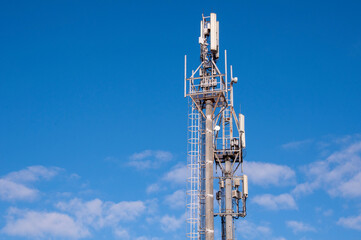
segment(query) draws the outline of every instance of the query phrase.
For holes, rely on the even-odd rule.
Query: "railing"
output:
[[[199,176],[200,172],[199,159],[200,158],[199,151],[199,126],[200,114],[196,108],[195,104],[189,99],[188,128],[188,140],[187,163],[188,172],[187,185],[187,238],[191,240],[199,240],[199,221],[200,223],[199,214]]]

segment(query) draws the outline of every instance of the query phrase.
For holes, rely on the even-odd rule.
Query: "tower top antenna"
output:
[[[211,13],[210,16],[206,17],[202,14],[202,20],[200,26],[200,32],[199,43],[201,46],[201,56],[202,60],[204,60],[211,56],[211,57],[215,62],[219,57],[219,22],[217,21],[217,17],[215,13]]]

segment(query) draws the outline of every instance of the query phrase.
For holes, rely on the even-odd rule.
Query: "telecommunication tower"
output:
[[[233,77],[232,66],[230,66],[230,81],[228,78],[227,53],[224,51],[224,74],[220,70],[216,64],[219,58],[219,24],[215,12],[206,17],[202,15],[199,40],[201,64],[187,77],[187,59],[185,55],[184,86],[184,97],[188,97],[189,110],[188,117],[188,140],[187,163],[189,173],[187,181],[187,238],[193,240],[215,240],[215,218],[220,218],[221,240],[235,240],[235,228],[234,223],[237,218],[246,216],[246,200],[248,196],[248,178],[243,173],[243,158],[245,146],[245,134],[244,115],[240,114],[237,117],[233,103],[233,86],[238,81],[237,77]]]

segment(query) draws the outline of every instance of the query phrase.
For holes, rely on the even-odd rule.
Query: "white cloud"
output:
[[[258,224],[254,224],[256,223],[243,219],[240,221],[235,222],[237,240],[239,235],[240,237],[241,235],[241,239],[252,240],[256,240],[260,239],[265,240],[287,240],[283,237],[278,237],[274,236],[272,229],[268,226],[268,223]]]
[[[361,149],[361,141],[358,141],[348,146],[347,148],[340,151],[338,151],[334,153],[330,156],[328,158],[329,161],[334,162],[339,162],[343,160],[352,159],[356,157],[358,155],[354,155],[360,153]]]
[[[117,228],[115,228],[114,231],[113,230],[115,236],[120,239],[126,240],[130,239],[130,236],[127,230],[123,229],[119,227]]]
[[[147,150],[137,153],[132,154],[130,157],[129,165],[134,167],[139,170],[150,169],[154,169],[158,168],[164,163],[169,161],[173,159],[173,155],[170,152],[158,150],[154,151],[155,150]]]
[[[144,151],[137,153],[132,154],[130,157],[131,160],[142,160],[153,155],[153,151],[151,150],[144,150]]]
[[[359,172],[359,173],[346,182],[342,182],[339,186],[339,192],[342,193],[343,196],[352,197],[357,197],[361,196],[361,172]],[[330,192],[334,195],[338,194],[337,193],[337,192],[333,192],[331,189]]]
[[[291,228],[294,233],[301,232],[308,232],[310,231],[315,232],[316,230],[315,228],[305,223],[297,221],[287,221],[286,224],[289,228]]]
[[[164,232],[168,232],[175,231],[181,228],[185,223],[185,214],[178,218],[177,218],[173,216],[166,215],[161,218],[160,220],[161,228]]]
[[[333,214],[333,210],[332,209],[328,209],[328,210],[323,211],[323,215],[327,217],[334,215]]]
[[[148,240],[150,239],[144,236],[140,236],[142,237],[139,237],[135,240]]]
[[[161,240],[164,238],[152,237],[141,236],[141,237],[136,238],[136,240]]]
[[[51,168],[47,168],[43,166],[31,166],[19,171],[12,172],[6,175],[0,179],[0,199],[5,200],[11,201],[16,200],[27,200],[25,201],[34,200],[38,196],[39,192],[38,190],[30,186],[28,186],[29,184],[42,179],[48,180],[57,175],[60,169],[52,167]]]
[[[56,206],[59,210],[65,211],[75,216],[78,221],[81,222],[86,225],[91,225],[96,228],[99,228],[103,226],[103,215],[102,217],[103,211],[103,203],[101,200],[97,199],[92,200],[87,202],[83,202],[82,200],[76,198],[74,199],[73,199],[68,202],[59,202]]]
[[[32,200],[36,198],[39,192],[35,189],[29,188],[21,184],[16,183],[5,179],[0,179],[0,198],[3,200]]]
[[[145,204],[141,201],[135,201],[131,202],[124,201],[117,203],[115,203],[109,202],[105,204],[105,218],[105,222],[111,224],[115,224],[121,221],[131,221],[138,217],[139,216],[144,212],[146,208]]]
[[[160,150],[154,152],[154,154],[156,159],[163,161],[168,161],[172,159],[173,157],[173,156],[170,152],[164,151],[158,151]]]
[[[145,207],[146,209],[146,213],[150,215],[154,215],[155,214],[159,211],[159,208],[158,199],[156,198],[152,199],[149,199],[144,202]]]
[[[177,164],[169,171],[164,174],[158,182],[159,183],[154,183],[148,186],[146,190],[148,194],[161,191],[166,189],[168,188],[164,186],[169,184],[170,183],[174,185],[185,185],[188,174],[188,170],[186,165],[182,164]]]
[[[51,212],[22,211],[21,210],[12,208],[9,213],[5,227],[1,231],[6,234],[11,236],[28,237],[59,237],[74,238],[76,239],[86,237],[90,235],[89,231],[80,224],[75,221],[69,216],[63,213]]]
[[[46,168],[48,167],[40,166],[30,166],[25,169],[7,174],[4,178],[11,181],[19,183],[26,183],[38,181],[41,179],[49,180],[53,177],[57,175],[60,170],[60,168],[52,167]]]
[[[188,171],[186,166],[181,164],[178,164],[170,171],[164,175],[163,180],[165,180],[174,183],[180,184],[184,184],[186,183],[186,179],[188,175]]]
[[[115,237],[122,239],[130,239],[128,231],[121,227],[121,224],[134,220],[146,212],[146,204],[141,201],[122,201],[117,203],[111,202],[104,202],[99,199],[94,199],[86,202],[76,198],[68,202],[60,202],[55,206],[62,212],[44,212],[25,210],[21,210],[14,208],[10,208],[5,227],[1,231],[5,234],[13,236],[50,237],[57,237],[72,238],[76,239],[90,236],[90,229],[98,230],[107,227],[111,228]],[[152,201],[148,204],[152,205]]]
[[[287,166],[261,162],[244,162],[244,171],[249,177],[249,181],[252,183],[263,186],[272,185],[286,185],[291,184],[295,182],[295,173],[292,169]]]
[[[260,225],[255,224],[247,220],[243,220],[241,221],[237,221],[236,224],[237,233],[235,234],[242,236],[243,239],[271,239],[271,235],[272,231],[268,226]]]
[[[146,190],[146,191],[148,194],[158,192],[162,190],[162,188],[158,183],[154,183],[154,184],[149,185]]]
[[[84,202],[81,200],[76,198],[68,202],[59,202],[56,206],[60,209],[74,215],[77,220],[87,225],[91,225],[95,228],[100,228],[110,226],[114,227],[118,226],[119,222],[126,221],[132,221],[146,211],[146,207],[143,201],[124,201],[116,203],[112,202],[104,202],[98,199],[95,199],[90,201]]]
[[[361,231],[361,215],[357,216],[351,217],[342,217],[338,220],[337,224],[342,226],[346,228],[357,230]]]
[[[290,142],[282,145],[281,147],[284,149],[289,150],[294,149],[298,149],[308,144],[308,143],[312,143],[314,141],[311,139],[305,139],[307,140],[296,141]]]
[[[319,187],[319,184],[316,182],[307,182],[303,183],[296,185],[296,187],[292,190],[292,194],[298,196],[302,195],[311,194],[314,190],[315,189]]]
[[[185,207],[186,199],[185,191],[183,190],[178,190],[173,193],[165,197],[165,203],[172,208],[176,209],[177,208],[183,208]]]
[[[316,189],[323,188],[332,196],[340,196],[350,198],[361,197],[361,141],[359,141],[351,144],[347,147],[339,151],[337,151],[328,156],[325,160],[313,162],[305,167],[304,171],[307,177],[307,181],[296,186],[292,193],[299,195],[312,193]]]
[[[271,210],[288,209],[297,209],[297,206],[295,201],[291,194],[283,194],[275,196],[276,195],[267,194],[263,194],[265,195],[258,195],[252,198],[252,202]]]

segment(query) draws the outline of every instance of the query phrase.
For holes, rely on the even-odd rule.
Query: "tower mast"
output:
[[[185,55],[184,96],[188,98],[189,105],[188,132],[188,154],[187,159],[189,175],[187,183],[187,222],[188,226],[187,237],[194,240],[212,240],[216,239],[229,240],[235,240],[233,220],[246,216],[246,200],[248,196],[248,183],[247,176],[243,174],[243,152],[245,145],[244,115],[240,114],[237,118],[233,105],[233,85],[239,80],[233,76],[232,65],[230,69],[231,77],[229,83],[227,77],[227,56],[225,50],[225,74],[221,73],[216,63],[219,58],[219,23],[214,12],[207,17],[202,15],[199,42],[201,50],[200,57],[201,63],[196,70],[192,72],[191,76],[187,78],[187,59]],[[214,217],[220,217],[221,227],[221,237],[214,236]],[[218,203],[218,211],[215,212],[214,199],[214,180],[218,180],[219,189],[216,193],[216,199]],[[214,175],[214,168],[221,170],[219,175]],[[240,165],[241,175],[237,176]]]

